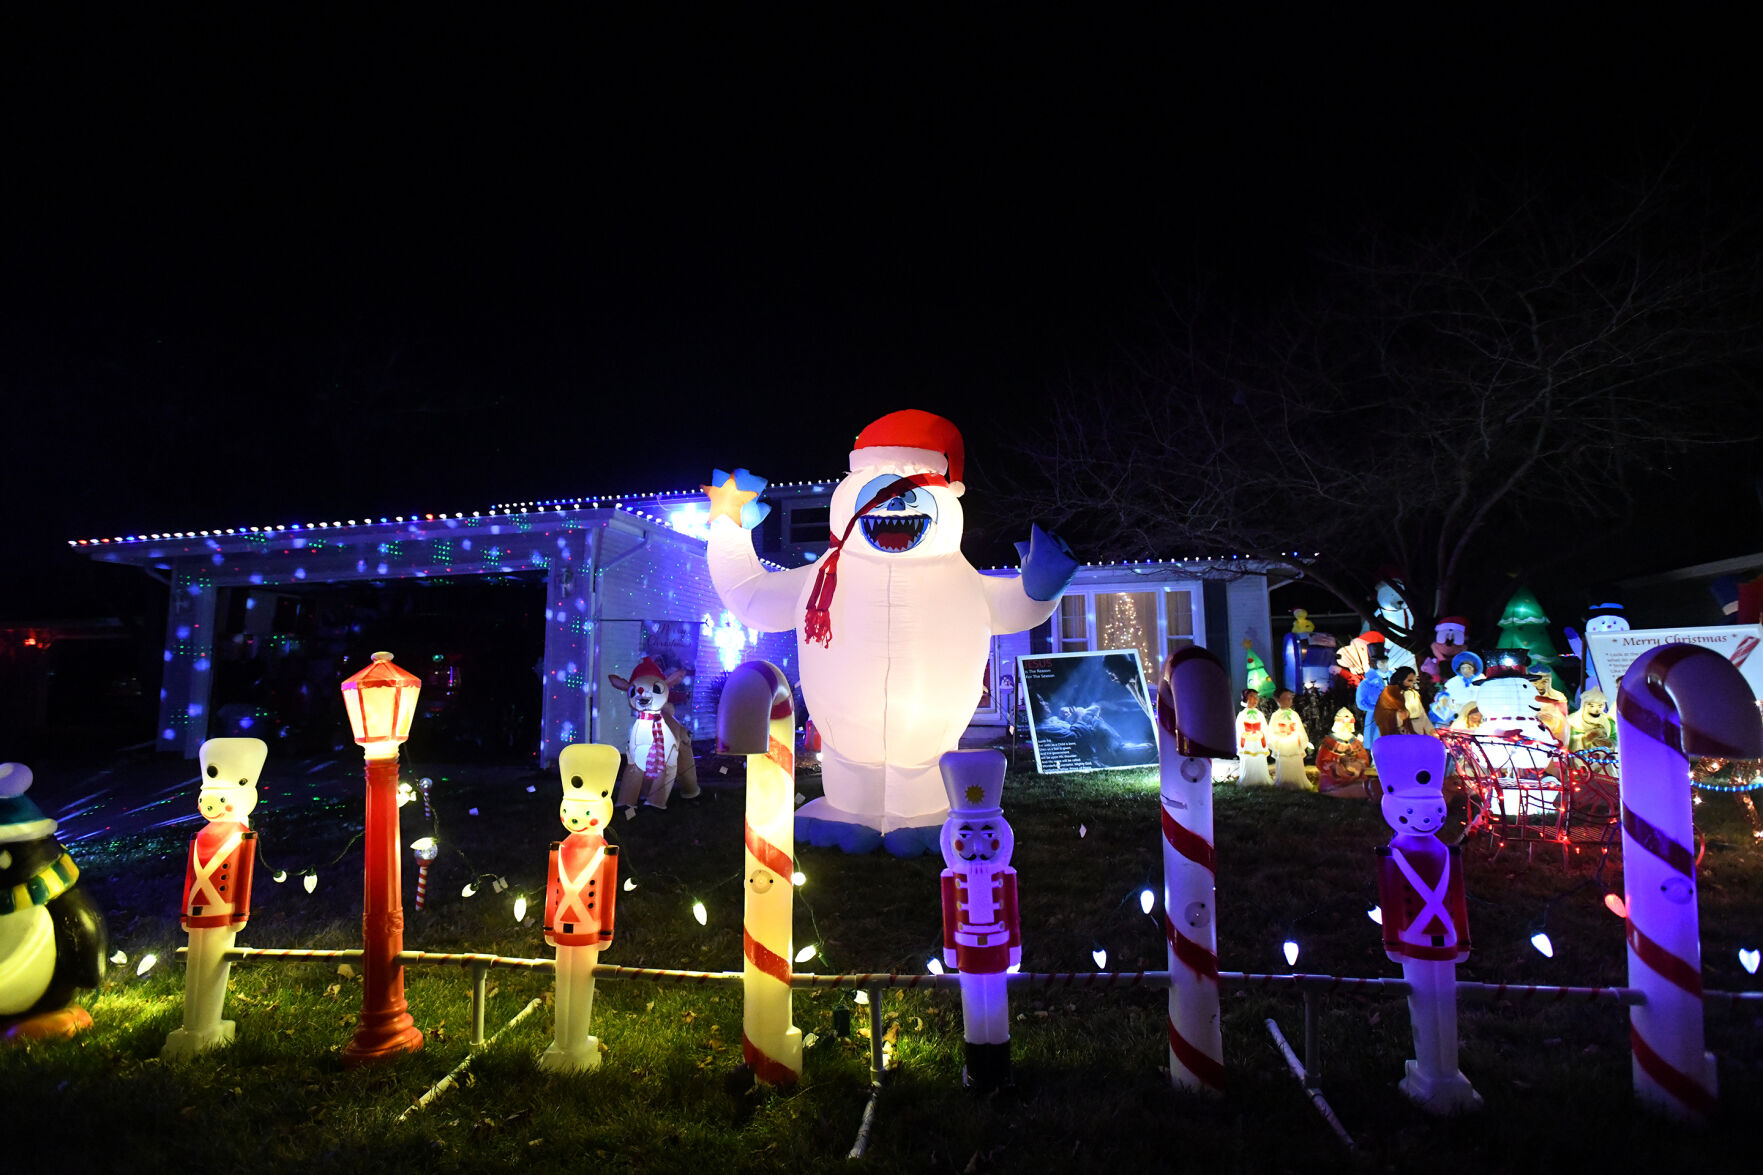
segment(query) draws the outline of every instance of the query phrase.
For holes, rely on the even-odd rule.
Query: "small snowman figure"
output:
[[[1245,786],[1268,786],[1273,782],[1268,770],[1267,758],[1269,751],[1266,720],[1259,707],[1260,697],[1258,691],[1252,688],[1242,693],[1242,707],[1236,719],[1236,733],[1239,769],[1238,782]]]
[[[1021,962],[1021,944],[1016,871],[1009,866],[1014,846],[1013,831],[1002,815],[1001,796],[1006,764],[1003,754],[992,749],[945,752],[939,763],[951,809],[939,841],[947,868],[941,874],[945,963],[960,972],[965,1043],[964,1085],[981,1093],[1011,1085],[1007,971]]]
[[[555,1039],[538,1061],[542,1069],[570,1072],[595,1069],[601,1064],[600,1039],[589,1034],[595,989],[594,970],[600,951],[612,942],[617,881],[617,846],[607,843],[604,834],[614,810],[612,792],[619,772],[620,754],[613,746],[574,743],[563,748],[558,760],[564,786],[559,818],[571,835],[551,845],[544,931],[546,941],[556,948]]]
[[[1457,846],[1447,846],[1436,836],[1448,811],[1443,791],[1447,752],[1437,737],[1395,733],[1378,739],[1372,751],[1383,787],[1380,811],[1394,832],[1389,844],[1379,848],[1378,890],[1386,955],[1402,965],[1404,977],[1412,987],[1409,1002],[1415,1053],[1398,1088],[1421,1107],[1434,1114],[1452,1114],[1479,1108],[1482,1100],[1458,1068],[1455,966],[1468,957],[1470,948],[1461,859]]]
[[[71,1002],[75,990],[96,988],[103,979],[107,946],[106,923],[97,905],[77,884],[79,868],[53,834],[57,826],[25,795],[34,776],[23,763],[4,763],[0,765],[0,1026],[7,1041],[69,1037],[91,1026],[91,1015]]]
[[[231,963],[224,957],[248,919],[257,835],[248,827],[248,818],[258,801],[257,783],[268,753],[267,743],[256,738],[219,738],[206,741],[198,751],[202,774],[197,807],[208,823],[190,842],[180,920],[189,937],[186,959],[183,1025],[169,1035],[160,1056],[165,1061],[184,1061],[234,1040],[235,1022],[222,1019]]]

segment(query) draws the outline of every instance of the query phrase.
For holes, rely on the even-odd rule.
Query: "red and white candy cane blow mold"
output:
[[[1667,644],[1642,653],[1623,676],[1617,706],[1630,985],[1645,993],[1646,1002],[1631,1008],[1631,1046],[1637,1099],[1675,1118],[1694,1120],[1710,1116],[1717,1103],[1716,1061],[1705,1049],[1689,758],[1763,759],[1763,724],[1751,691],[1738,670],[1712,649],[1684,644]]]
[[[563,784],[560,819],[571,835],[550,847],[544,939],[556,949],[555,1039],[539,1060],[540,1068],[565,1072],[595,1069],[601,1064],[600,1041],[589,1033],[595,989],[594,972],[600,951],[613,942],[618,847],[607,843],[604,834],[613,814],[613,794],[621,759],[616,747],[596,744],[573,744],[563,747],[558,762]]]
[[[1398,1088],[1428,1113],[1447,1115],[1479,1109],[1483,1101],[1458,1068],[1456,965],[1469,955],[1469,929],[1460,852],[1437,838],[1448,811],[1443,792],[1447,753],[1439,738],[1417,734],[1391,734],[1378,737],[1372,748],[1381,786],[1381,813],[1394,833],[1388,846],[1380,849],[1378,888],[1386,955],[1401,966],[1411,989],[1408,999],[1415,1053]]]
[[[718,751],[724,754],[747,754],[743,1000],[743,1054],[758,1079],[774,1086],[794,1085],[802,1071],[802,1033],[792,1022],[791,988],[794,845],[794,710],[790,684],[780,669],[765,661],[741,664],[725,681],[718,712]]]
[[[1189,647],[1166,659],[1158,693],[1161,819],[1165,865],[1164,908],[1171,980],[1168,1007],[1168,1032],[1171,1080],[1177,1087],[1222,1092],[1224,1075],[1218,977],[1211,759],[1235,756],[1235,736],[1228,675],[1216,656],[1202,648]]]
[[[205,741],[198,752],[202,775],[197,807],[208,822],[190,843],[180,920],[189,937],[185,973],[184,1022],[169,1035],[160,1055],[166,1061],[183,1061],[234,1040],[234,1022],[221,1019],[231,967],[224,955],[247,922],[256,843],[247,821],[258,800],[257,782],[267,758],[268,744],[256,738],[219,738]]]

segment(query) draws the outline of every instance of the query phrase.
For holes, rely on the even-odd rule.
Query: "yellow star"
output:
[[[741,521],[741,508],[759,496],[757,492],[740,490],[732,474],[726,481],[719,486],[704,485],[700,487],[708,496],[711,520],[726,516],[739,525]]]

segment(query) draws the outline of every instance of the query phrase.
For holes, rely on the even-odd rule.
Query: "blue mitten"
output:
[[[1075,576],[1078,564],[1069,547],[1062,539],[1035,524],[1031,529],[1031,539],[1026,543],[1015,544],[1021,563],[1021,578],[1026,594],[1036,601],[1049,601],[1060,595]]]
[[[732,476],[739,490],[748,492],[761,493],[767,488],[767,481],[744,468],[737,468],[731,474],[720,469],[713,469],[712,485],[720,487]],[[770,506],[756,499],[741,506],[741,526],[749,530],[756,528],[770,512]]]

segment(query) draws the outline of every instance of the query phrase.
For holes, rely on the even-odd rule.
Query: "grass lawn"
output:
[[[1625,1011],[1613,1005],[1465,1004],[1461,1066],[1487,1102],[1477,1117],[1441,1123],[1414,1111],[1394,1090],[1410,1046],[1403,1001],[1339,996],[1322,1001],[1323,1090],[1363,1154],[1351,1160],[1309,1104],[1262,1025],[1271,1016],[1302,1050],[1302,1003],[1293,996],[1225,995],[1226,1096],[1209,1100],[1169,1088],[1162,992],[1015,991],[1015,1095],[977,1100],[961,1090],[962,1034],[956,993],[894,992],[883,1001],[897,1068],[882,1095],[867,1158],[845,1164],[868,1094],[867,1018],[848,992],[797,992],[794,1022],[816,1036],[800,1086],[779,1094],[734,1079],[741,1052],[739,988],[683,988],[633,980],[599,984],[594,1028],[609,1050],[599,1072],[569,1079],[538,1072],[534,1060],[550,1040],[549,1012],[537,1012],[476,1059],[466,1081],[399,1126],[397,1116],[469,1052],[469,981],[461,969],[408,968],[407,997],[428,1047],[393,1064],[352,1072],[338,1063],[360,1002],[360,982],[319,964],[235,966],[228,1003],[237,1043],[188,1067],[162,1065],[156,1054],[181,1017],[181,968],[165,963],[137,978],[136,959],[175,950],[184,845],[198,818],[183,827],[85,844],[75,851],[129,961],[85,1000],[97,1027],[77,1040],[0,1051],[0,1091],[10,1115],[5,1152],[70,1169],[309,1171],[601,1170],[1158,1171],[1438,1170],[1747,1169],[1763,1075],[1763,1025],[1753,1013],[1709,1012],[1708,1041],[1721,1058],[1722,1118],[1704,1131],[1684,1130],[1639,1113],[1633,1106]],[[1300,971],[1397,976],[1365,911],[1375,902],[1373,850],[1389,833],[1369,803],[1225,786],[1217,791],[1220,958],[1224,970],[1284,971],[1283,941],[1301,943]],[[1091,970],[1097,946],[1118,970],[1166,966],[1160,923],[1139,911],[1139,890],[1161,886],[1156,779],[1143,771],[1046,778],[1019,770],[1006,782],[1005,812],[1016,830],[1025,971]],[[559,835],[554,775],[435,771],[443,853],[430,877],[431,910],[407,913],[406,947],[539,957],[546,845]],[[615,828],[625,878],[609,964],[725,970],[741,965],[741,791],[729,785]],[[1562,868],[1557,854],[1491,856],[1475,843],[1466,850],[1474,953],[1459,977],[1498,983],[1624,984],[1623,924],[1603,906],[1606,888],[1620,890],[1618,866]],[[859,856],[803,849],[795,941],[821,953],[804,971],[921,970],[940,939],[939,860]],[[359,940],[359,804],[276,805],[272,760],[257,821],[272,867],[321,866],[314,894],[259,872],[247,946],[352,946]],[[1700,808],[1704,973],[1709,988],[1749,988],[1736,949],[1763,944],[1763,854],[1733,796],[1711,794]],[[492,972],[491,1032],[550,986],[545,973]],[[462,899],[460,887],[483,873],[506,876],[510,889]],[[1543,958],[1527,942],[1546,911],[1555,957]],[[405,809],[405,838],[422,835],[419,804]],[[535,909],[517,926],[510,902],[523,891]],[[690,914],[695,898],[709,909],[704,928]],[[407,909],[416,870],[406,862]]]

